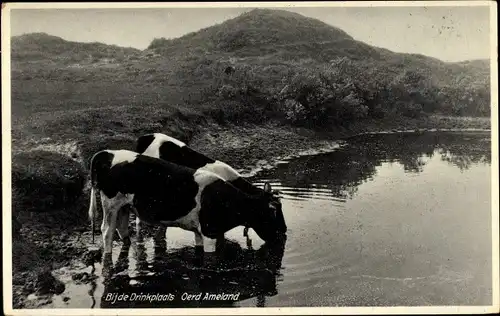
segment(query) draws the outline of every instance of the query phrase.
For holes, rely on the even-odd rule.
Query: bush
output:
[[[282,120],[289,124],[314,128],[323,128],[333,125],[340,125],[347,127],[352,123],[368,118],[381,119],[388,116],[416,118],[427,113],[436,113],[443,109],[447,109],[443,113],[466,115],[473,109],[475,113],[489,113],[488,104],[482,101],[487,98],[479,89],[477,92],[465,91],[459,94],[457,89],[441,89],[428,75],[417,70],[409,70],[403,69],[398,72],[388,72],[386,68],[376,69],[369,68],[370,64],[361,64],[346,57],[334,59],[329,63],[318,66],[289,62],[269,65],[265,63],[251,64],[242,62],[237,64],[236,71],[230,76],[223,74],[228,62],[220,62],[209,57],[210,63],[198,63],[197,75],[211,82],[210,89],[203,90],[202,97],[208,103],[217,102],[221,107],[213,107],[210,111],[217,121],[228,123],[243,122],[254,122],[256,117],[266,120],[272,117]],[[459,102],[445,103],[455,98]]]
[[[218,90],[216,95],[224,99],[231,99],[235,98],[238,92],[233,86],[229,85],[222,85]]]
[[[40,150],[20,153],[14,156],[12,162],[12,183],[14,195],[13,196],[13,214],[21,210],[33,212],[41,212],[52,211],[60,209],[70,205],[78,199],[82,193],[85,184],[86,174],[82,168],[81,164],[64,155]]]
[[[347,125],[356,120],[364,118],[367,116],[369,110],[361,96],[361,90],[348,78],[343,78],[337,77],[335,72],[329,70],[321,72],[310,72],[298,74],[292,78],[290,83],[280,92],[277,98],[281,105],[281,111],[284,112],[286,119],[293,124],[298,125],[302,125],[325,126],[331,124],[336,124]]]
[[[293,99],[286,99],[284,102],[284,108],[286,117],[286,121],[287,120],[293,123],[298,123],[305,120],[306,118],[306,114],[304,106],[299,102]]]
[[[159,38],[154,38],[153,40],[147,48],[148,49],[154,49],[161,48],[167,45],[170,41],[163,37]]]
[[[269,119],[270,115],[267,111],[266,107],[258,104],[253,106],[236,101],[225,100],[217,103],[217,106],[213,106],[205,110],[204,114],[212,119],[219,124],[223,125],[230,124],[240,125],[250,123],[258,124],[264,122]]]

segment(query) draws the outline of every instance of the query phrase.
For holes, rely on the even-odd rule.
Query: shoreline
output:
[[[317,148],[302,151],[296,154],[276,157],[272,161],[256,164],[247,168],[236,170],[239,172],[245,177],[253,177],[260,172],[274,168],[279,164],[284,163],[290,160],[301,157],[306,156],[332,152],[333,151],[341,147],[349,139],[367,135],[401,134],[404,133],[430,133],[451,132],[455,133],[480,132],[486,132],[491,133],[491,129],[479,129],[475,128],[465,129],[443,129],[436,128],[432,129],[425,129],[421,130],[415,129],[368,132],[359,133],[348,137],[344,139],[334,140],[324,145]]]

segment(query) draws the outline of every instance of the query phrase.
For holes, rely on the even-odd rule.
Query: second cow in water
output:
[[[266,182],[265,186],[266,190],[257,187],[245,179],[233,168],[224,162],[210,158],[192,149],[180,140],[161,133],[155,133],[142,136],[137,140],[136,152],[144,155],[162,159],[170,162],[197,170],[211,171],[240,190],[250,195],[263,196],[273,199],[278,205],[277,213],[278,227],[280,232],[286,232],[287,228],[282,211],[282,207],[281,202],[278,196],[270,192],[270,184]],[[140,219],[136,220],[137,231],[141,231]],[[163,228],[159,233],[164,237],[166,233],[166,228]],[[248,236],[248,227],[244,228],[244,236]]]

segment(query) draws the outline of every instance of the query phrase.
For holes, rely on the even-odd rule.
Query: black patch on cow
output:
[[[279,232],[284,233],[288,232],[287,231],[287,226],[283,214],[281,201],[279,201],[278,198],[276,203],[277,209],[276,216],[278,227]]]
[[[154,134],[147,134],[149,135],[145,135],[138,138],[136,146],[136,152],[141,154],[145,152],[146,150],[151,144],[154,140],[155,138]]]
[[[138,211],[140,217],[144,218],[146,222],[171,221],[176,220],[186,215],[196,206],[195,197],[198,192],[199,188],[198,184],[194,181],[194,170],[165,161],[158,159],[141,155],[129,166],[134,170],[135,176],[129,178],[136,178],[136,183],[134,201],[134,205]]]
[[[232,183],[231,184],[240,190],[248,194],[253,195],[263,195],[266,193],[262,189],[257,187],[248,181],[241,177],[238,177],[238,178],[228,182]]]
[[[254,185],[248,181],[241,177],[236,179],[228,182],[240,190],[250,195],[266,197],[269,199],[274,201],[277,209],[276,215],[278,226],[278,230],[283,233],[287,232],[287,228],[282,209],[282,204],[279,198],[271,193],[266,192],[262,189]]]
[[[275,216],[269,207],[270,200],[264,196],[251,196],[239,190],[232,185],[220,179],[206,186],[203,191],[201,196],[200,223],[203,235],[212,238],[220,237],[224,233],[231,229],[241,225],[253,228],[259,236],[261,238],[266,241],[274,238],[278,231],[278,227]]]
[[[247,209],[251,209],[251,203],[245,203],[240,200],[240,196],[234,187],[220,179],[206,186],[203,191],[201,196],[200,223],[203,235],[213,238],[219,237],[227,231],[240,225],[245,225],[247,221],[246,218],[248,211]]]
[[[114,197],[118,191],[124,194],[134,194],[134,205],[141,219],[153,223],[161,221],[171,221],[176,220],[186,215],[195,207],[196,203],[194,199],[198,191],[198,185],[194,180],[194,170],[155,158],[142,155],[138,155],[134,161],[119,163],[107,170],[103,168],[96,170],[98,187],[109,197]],[[110,166],[113,154],[108,159]]]
[[[181,147],[174,143],[169,141],[161,143],[159,150],[159,154],[161,159],[180,165],[182,165],[194,169],[198,169],[208,164],[215,162],[215,160],[193,150],[187,146],[183,146]]]

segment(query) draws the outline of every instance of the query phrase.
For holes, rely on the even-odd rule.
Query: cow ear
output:
[[[264,191],[267,193],[271,193],[272,191],[272,190],[271,186],[269,182],[266,182],[264,185]]]

